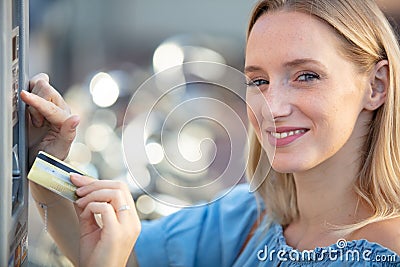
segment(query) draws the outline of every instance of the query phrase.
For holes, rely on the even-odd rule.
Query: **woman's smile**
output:
[[[310,129],[291,127],[280,127],[275,129],[275,131],[268,131],[267,129],[269,143],[277,148],[281,147],[286,146],[305,135],[309,130]]]

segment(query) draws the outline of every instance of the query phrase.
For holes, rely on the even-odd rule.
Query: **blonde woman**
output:
[[[226,196],[209,205],[194,209],[186,209],[157,221],[140,223],[134,209],[121,208],[134,205],[126,186],[112,181],[94,181],[87,177],[74,175],[70,178],[80,187],[76,193],[82,197],[76,204],[80,210],[80,258],[71,258],[83,266],[121,266],[125,264],[133,246],[139,266],[398,266],[400,249],[400,87],[400,51],[395,37],[387,21],[373,0],[265,0],[256,5],[250,21],[246,50],[245,73],[248,78],[247,99],[253,136],[249,171],[249,179],[265,180],[254,194],[250,193],[246,184],[238,186]],[[75,242],[72,238],[57,234],[55,238],[63,248]],[[257,167],[271,165],[272,169],[266,177],[258,177]],[[102,213],[104,226],[101,230],[93,219],[93,213]],[[60,234],[60,227],[54,224],[50,231]]]

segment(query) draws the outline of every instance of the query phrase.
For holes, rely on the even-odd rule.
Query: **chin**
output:
[[[313,167],[310,167],[309,164],[304,163],[306,162],[297,161],[293,159],[289,160],[291,161],[285,160],[277,160],[276,157],[272,165],[272,169],[277,172],[280,173],[298,173],[306,171],[311,169]]]
[[[273,165],[272,168],[275,172],[280,173],[291,173],[296,172],[296,169],[290,168],[287,167],[289,166],[277,166]]]

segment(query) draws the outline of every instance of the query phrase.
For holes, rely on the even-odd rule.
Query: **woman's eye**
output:
[[[299,76],[298,75],[297,81],[304,82],[308,82],[316,80],[317,80],[321,77],[319,75],[312,73],[304,73]]]
[[[247,86],[256,86],[258,87],[262,85],[268,85],[269,83],[269,81],[264,79],[255,79],[257,80],[252,80],[246,83]]]

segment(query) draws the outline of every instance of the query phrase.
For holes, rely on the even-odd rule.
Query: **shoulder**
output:
[[[181,228],[206,227],[211,226],[215,229],[215,224],[221,224],[227,226],[235,223],[237,228],[239,228],[239,224],[246,224],[248,220],[254,221],[259,209],[254,193],[250,193],[248,184],[244,183],[245,184],[240,184],[228,189],[226,189],[219,194],[212,200],[207,203],[203,203],[190,207],[184,208],[168,217],[162,219],[164,226],[164,230],[175,231],[183,230]],[[189,221],[188,218],[192,218]]]
[[[193,207],[184,208],[170,215],[157,220],[146,222],[142,221],[142,230],[136,243],[135,248],[135,252],[138,258],[139,266],[193,266],[194,260],[196,266],[220,266],[224,262],[230,262],[236,258],[238,252],[253,224],[256,219],[258,212],[257,202],[253,193],[249,192],[249,186],[246,184],[240,184],[232,188],[226,190],[218,196],[212,201]],[[157,251],[156,255],[152,255],[155,253],[147,253],[150,251]]]
[[[216,198],[217,204],[230,206],[231,204],[237,208],[240,208],[240,206],[244,206],[244,208],[246,208],[246,204],[250,204],[251,205],[256,203],[256,198],[254,193],[250,192],[249,188],[250,188],[248,184],[247,183],[243,183],[238,185],[237,185],[230,189],[226,190]]]
[[[261,200],[257,200],[254,193],[249,191],[249,186],[247,183],[243,183],[236,186],[230,190],[228,190],[220,195],[216,200],[211,203],[208,208],[208,212],[211,214],[218,214],[220,221],[227,225],[236,225],[236,227],[243,224],[246,228],[249,222],[254,222],[255,218],[260,214],[262,207]]]
[[[387,248],[400,255],[400,217],[396,218],[388,219],[370,224],[360,229],[353,234],[353,239],[365,239],[371,242],[377,243]]]

